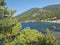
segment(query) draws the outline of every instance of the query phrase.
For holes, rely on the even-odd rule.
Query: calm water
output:
[[[56,23],[44,22],[24,22],[26,23],[21,23],[22,25],[22,29],[24,29],[26,27],[30,27],[32,29],[37,29],[39,31],[45,31],[46,28],[49,28],[50,30],[59,32],[60,30],[60,24]]]

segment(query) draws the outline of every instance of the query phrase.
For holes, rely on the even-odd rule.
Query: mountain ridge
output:
[[[57,5],[51,5],[41,8],[34,8],[30,9],[27,11],[26,11],[23,13],[16,16],[17,20],[20,22],[30,21],[30,22],[34,21],[37,22],[42,21],[46,21],[55,20],[60,18],[59,14],[60,15],[59,11],[60,13],[60,4],[55,4]],[[51,19],[54,18],[56,19]]]

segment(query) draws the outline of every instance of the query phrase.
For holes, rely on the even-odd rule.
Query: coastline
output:
[[[55,23],[60,23],[60,20],[55,20],[57,21],[41,21],[39,22],[44,22]],[[19,23],[27,23],[32,21],[24,22],[26,21],[22,22]]]

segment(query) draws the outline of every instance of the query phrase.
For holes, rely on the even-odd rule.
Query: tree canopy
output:
[[[11,41],[9,41],[11,37],[11,40],[13,36],[17,35],[21,26],[19,22],[18,24],[18,21],[14,18],[16,17],[13,17],[14,12],[17,12],[14,10],[8,10],[7,7],[5,0],[0,0],[0,39],[2,42],[4,44]],[[12,39],[12,41],[13,41],[13,40]]]

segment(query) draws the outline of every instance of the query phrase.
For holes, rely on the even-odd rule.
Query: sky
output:
[[[24,12],[25,11],[26,11],[32,8],[41,8],[49,5],[60,4],[60,0],[6,0],[6,2],[9,10],[10,9],[15,9],[16,11],[15,16]]]

